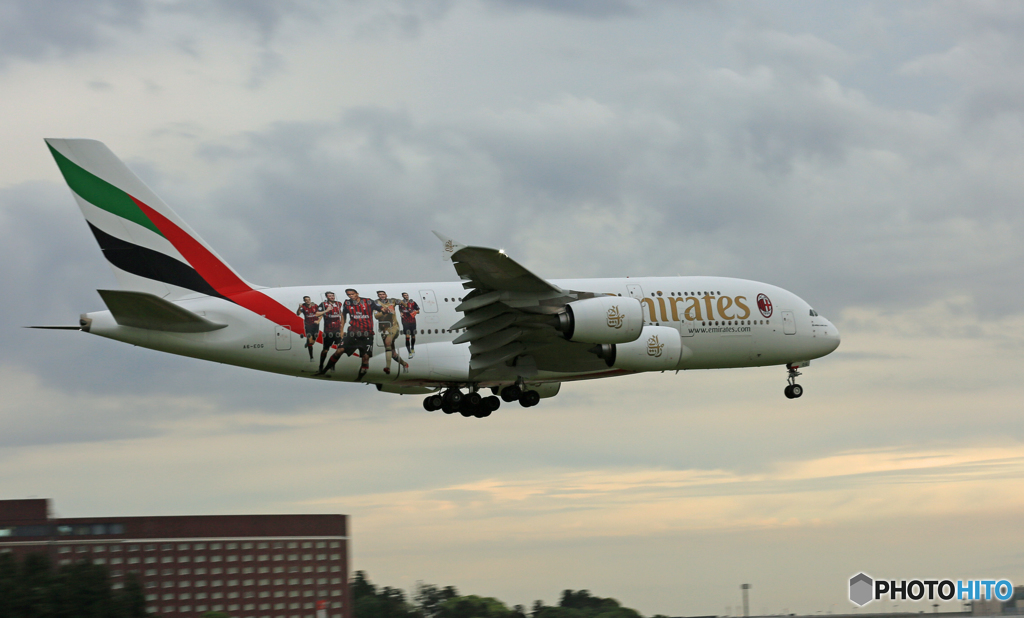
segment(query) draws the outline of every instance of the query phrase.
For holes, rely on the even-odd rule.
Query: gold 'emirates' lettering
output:
[[[751,313],[745,296],[716,296],[709,294],[700,296],[646,298],[641,299],[641,303],[646,309],[650,322],[676,322],[682,319],[692,322],[710,320],[743,320],[748,318]],[[738,311],[733,315],[728,314],[729,310]]]

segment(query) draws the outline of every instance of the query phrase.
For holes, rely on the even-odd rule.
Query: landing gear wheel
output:
[[[496,411],[500,407],[501,403],[500,399],[496,396],[490,396],[483,399],[483,404],[486,409],[490,412]]]
[[[492,411],[488,406],[482,405],[475,410],[474,416],[477,418],[484,418],[490,415]]]
[[[784,390],[785,396],[789,399],[795,399],[800,397],[803,393],[803,387],[796,383],[796,378],[801,375],[795,364],[788,364],[786,366],[788,373],[787,381],[788,385]]]
[[[540,400],[540,394],[536,391],[524,391],[519,399],[520,405],[524,407],[531,407],[537,405]]]
[[[465,396],[464,399],[471,407],[478,407],[483,397],[477,392],[472,392]]]
[[[501,390],[501,399],[506,402],[512,402],[518,400],[522,394],[520,387],[516,385],[512,385]]]
[[[437,395],[432,395],[424,399],[423,405],[425,410],[430,411],[435,411],[441,409],[444,402],[441,396]]]
[[[451,388],[445,392],[444,397],[445,402],[456,406],[460,403],[463,398],[462,393],[456,388]]]
[[[457,411],[457,407],[454,405],[446,402],[442,404],[441,410],[446,414],[451,414]]]

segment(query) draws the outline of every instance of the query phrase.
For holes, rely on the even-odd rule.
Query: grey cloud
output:
[[[495,4],[500,5],[507,9],[518,10],[531,9],[591,18],[603,18],[623,16],[635,16],[653,4],[637,0],[496,0]]]
[[[8,56],[36,60],[67,56],[78,52],[95,50],[111,42],[113,31],[121,29],[139,30],[147,13],[146,4],[141,0],[98,0],[94,2],[78,2],[74,0],[11,0],[0,5],[0,63]]]

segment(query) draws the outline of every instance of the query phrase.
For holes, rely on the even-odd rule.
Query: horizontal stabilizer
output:
[[[210,321],[175,304],[149,293],[130,291],[97,290],[116,321],[118,325],[151,330],[186,333],[194,333],[207,332],[225,328],[227,324],[218,324]]]
[[[79,331],[83,329],[79,326],[27,326],[26,328],[36,329],[55,330],[72,330]]]

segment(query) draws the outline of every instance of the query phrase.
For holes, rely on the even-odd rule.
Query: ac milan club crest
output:
[[[766,318],[770,318],[772,314],[773,309],[771,301],[765,294],[762,293],[757,296],[757,305],[761,314]]]

